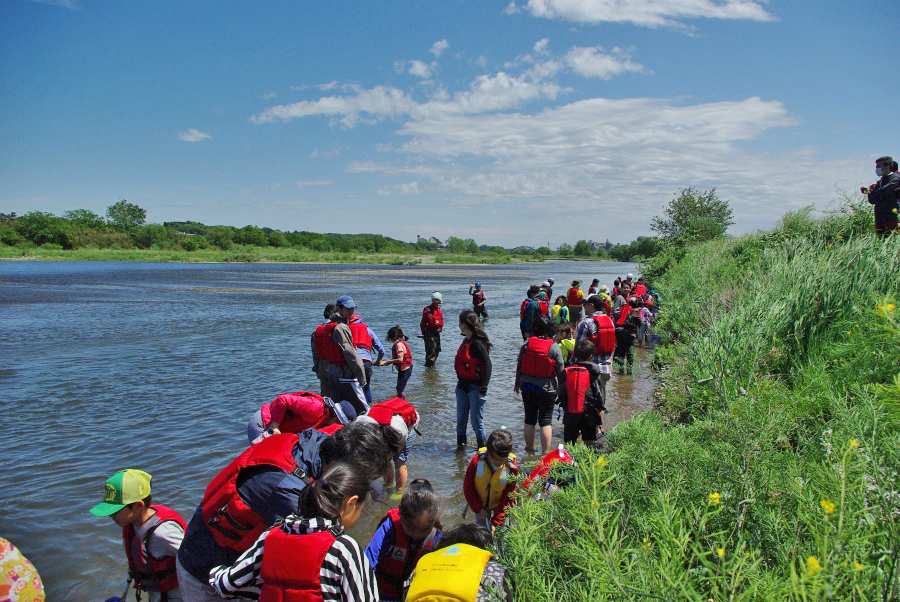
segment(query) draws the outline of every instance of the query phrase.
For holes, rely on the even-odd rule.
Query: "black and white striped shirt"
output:
[[[319,573],[322,597],[327,602],[377,602],[379,598],[374,571],[355,540],[341,532],[326,554]],[[210,571],[209,583],[222,598],[240,597],[258,598],[263,581],[260,575],[264,551],[264,541],[270,530],[266,530],[254,543],[232,566],[217,566]],[[300,535],[324,531],[336,527],[332,521],[320,518],[307,519],[292,515],[273,528],[281,528],[284,533]],[[297,563],[303,563],[305,558],[297,558]]]

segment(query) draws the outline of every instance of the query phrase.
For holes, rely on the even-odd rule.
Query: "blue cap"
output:
[[[336,403],[329,397],[324,397],[323,401],[326,407],[330,408],[341,424],[345,425],[357,418],[357,412],[353,405],[347,401],[343,401]]]
[[[336,301],[336,306],[341,306],[347,308],[355,308],[356,306],[351,296],[347,295],[341,295]]]
[[[473,285],[476,287],[480,287],[482,285],[478,282],[477,282]]]

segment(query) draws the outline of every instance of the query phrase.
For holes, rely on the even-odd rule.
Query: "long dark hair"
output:
[[[305,518],[324,518],[339,523],[341,506],[345,500],[353,496],[359,496],[359,504],[364,504],[370,487],[365,471],[357,465],[349,462],[336,462],[327,467],[319,478],[312,482],[300,492],[298,500],[298,514]]]
[[[481,327],[477,316],[473,310],[465,310],[460,313],[459,318],[460,324],[464,324],[473,331],[472,338],[483,342],[489,351],[492,346],[487,335]]]
[[[366,422],[353,421],[322,441],[319,450],[319,456],[323,466],[341,462],[349,462],[363,467],[365,476],[371,481],[378,479],[388,467],[388,454],[402,448],[400,432],[390,427]]]

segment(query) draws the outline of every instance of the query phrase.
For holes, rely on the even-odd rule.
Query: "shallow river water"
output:
[[[604,262],[560,262],[495,266],[365,266],[273,264],[187,264],[0,262],[0,409],[6,421],[0,479],[0,534],[20,547],[38,569],[48,588],[48,600],[102,600],[121,593],[126,567],[119,529],[109,520],[90,515],[87,510],[102,499],[104,479],[122,468],[141,468],[153,474],[153,502],[172,506],[188,521],[210,479],[246,447],[246,425],[251,414],[280,393],[319,389],[311,368],[309,335],[321,320],[323,306],[342,294],[352,294],[365,320],[384,342],[389,327],[399,323],[409,336],[415,364],[405,395],[420,411],[422,437],[418,438],[409,459],[410,478],[429,477],[443,501],[445,526],[460,522],[465,503],[460,486],[466,463],[474,449],[455,454],[455,410],[453,356],[460,340],[455,317],[470,306],[469,281],[482,282],[490,316],[484,327],[493,343],[493,372],[485,412],[486,431],[506,425],[513,433],[521,463],[523,409],[512,388],[519,345],[518,307],[529,284],[555,277],[555,294],[564,294],[573,278],[609,284],[636,265]],[[639,348],[634,376],[614,376],[608,385],[610,415],[605,429],[648,408],[655,381]],[[424,346],[416,336],[421,312],[435,289],[443,292],[446,328],[442,337],[443,352],[434,368],[423,369]],[[385,502],[369,502],[364,518],[350,531],[364,546],[388,506]],[[395,373],[386,367],[374,369],[373,394],[377,402],[394,395]],[[562,424],[554,420],[554,445],[561,440]]]

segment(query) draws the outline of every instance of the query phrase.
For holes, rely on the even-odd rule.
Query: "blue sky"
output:
[[[63,211],[82,207],[100,213],[122,198],[146,208],[149,221],[183,220],[327,232],[375,232],[409,241],[421,236],[473,238],[484,244],[557,244],[585,239],[625,242],[649,233],[649,223],[682,187],[714,188],[735,210],[734,234],[773,226],[783,213],[812,204],[823,210],[838,194],[875,181],[874,158],[898,154],[896,11],[884,3],[831,0],[450,0],[313,2],[1,0],[0,9],[0,212]]]

